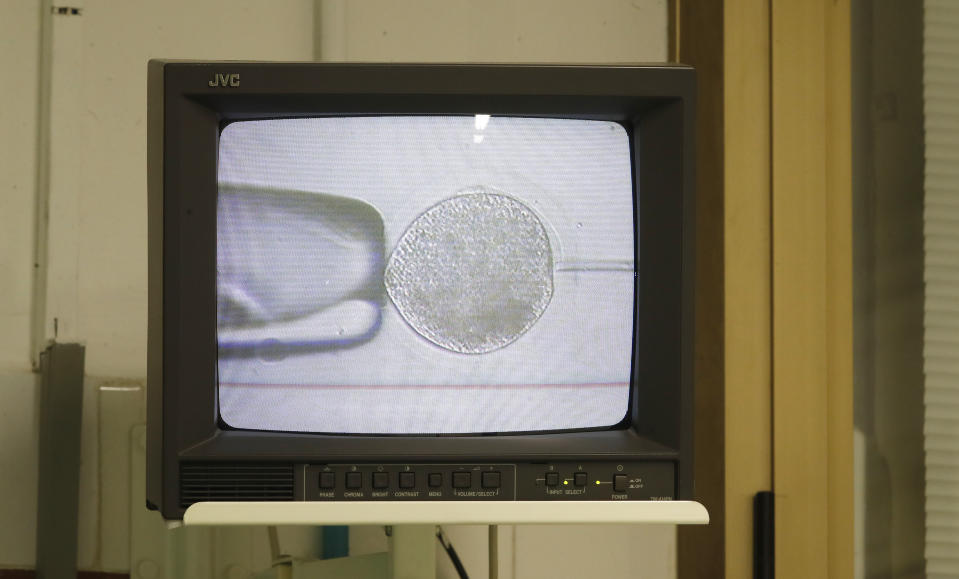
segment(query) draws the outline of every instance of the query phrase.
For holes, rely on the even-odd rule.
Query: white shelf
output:
[[[703,504],[691,501],[485,501],[481,502],[429,501],[316,502],[202,502],[193,504],[186,511],[183,519],[184,525],[354,525],[459,524],[579,524],[585,523],[618,524],[708,524],[709,516]]]

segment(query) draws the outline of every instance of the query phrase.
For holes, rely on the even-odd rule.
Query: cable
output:
[[[279,543],[277,527],[272,525],[267,527],[270,548],[271,562],[276,562],[281,555]]]
[[[270,545],[271,565],[277,579],[292,579],[292,559],[281,552],[277,527],[272,525],[266,527]]]
[[[460,578],[461,579],[470,579],[454,548],[445,535],[441,527],[437,526],[436,536],[442,546],[448,555]]]
[[[489,549],[489,579],[498,579],[498,525],[489,525],[488,533]]]

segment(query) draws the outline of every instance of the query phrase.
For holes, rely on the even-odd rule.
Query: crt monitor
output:
[[[151,61],[149,72],[149,230],[148,505],[175,519],[193,502],[212,500],[667,500],[692,498],[692,426],[693,70],[680,66],[402,65]]]

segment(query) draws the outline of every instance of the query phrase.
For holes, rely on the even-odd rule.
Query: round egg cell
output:
[[[553,255],[547,231],[540,219],[527,205],[492,188],[474,186],[428,209],[408,227],[392,253],[385,271],[385,284],[389,296],[406,322],[423,337],[442,348],[462,354],[483,354],[502,348],[517,340],[534,325],[549,305],[553,291]]]

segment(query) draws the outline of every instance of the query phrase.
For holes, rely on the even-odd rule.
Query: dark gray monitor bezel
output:
[[[170,519],[182,516],[178,498],[178,465],[185,460],[319,462],[491,461],[532,462],[556,460],[670,460],[676,463],[676,498],[692,498],[694,163],[695,74],[691,68],[675,65],[594,66],[460,65],[195,62],[149,62],[149,185],[148,502]],[[634,355],[629,414],[621,427],[608,430],[528,434],[457,436],[351,436],[230,430],[220,426],[216,405],[216,321],[215,272],[216,160],[220,128],[225,121],[261,118],[371,114],[476,114],[605,119],[625,124],[633,136],[634,184],[640,191],[637,230],[639,279],[636,293]],[[210,86],[217,74],[237,80],[237,86]]]

